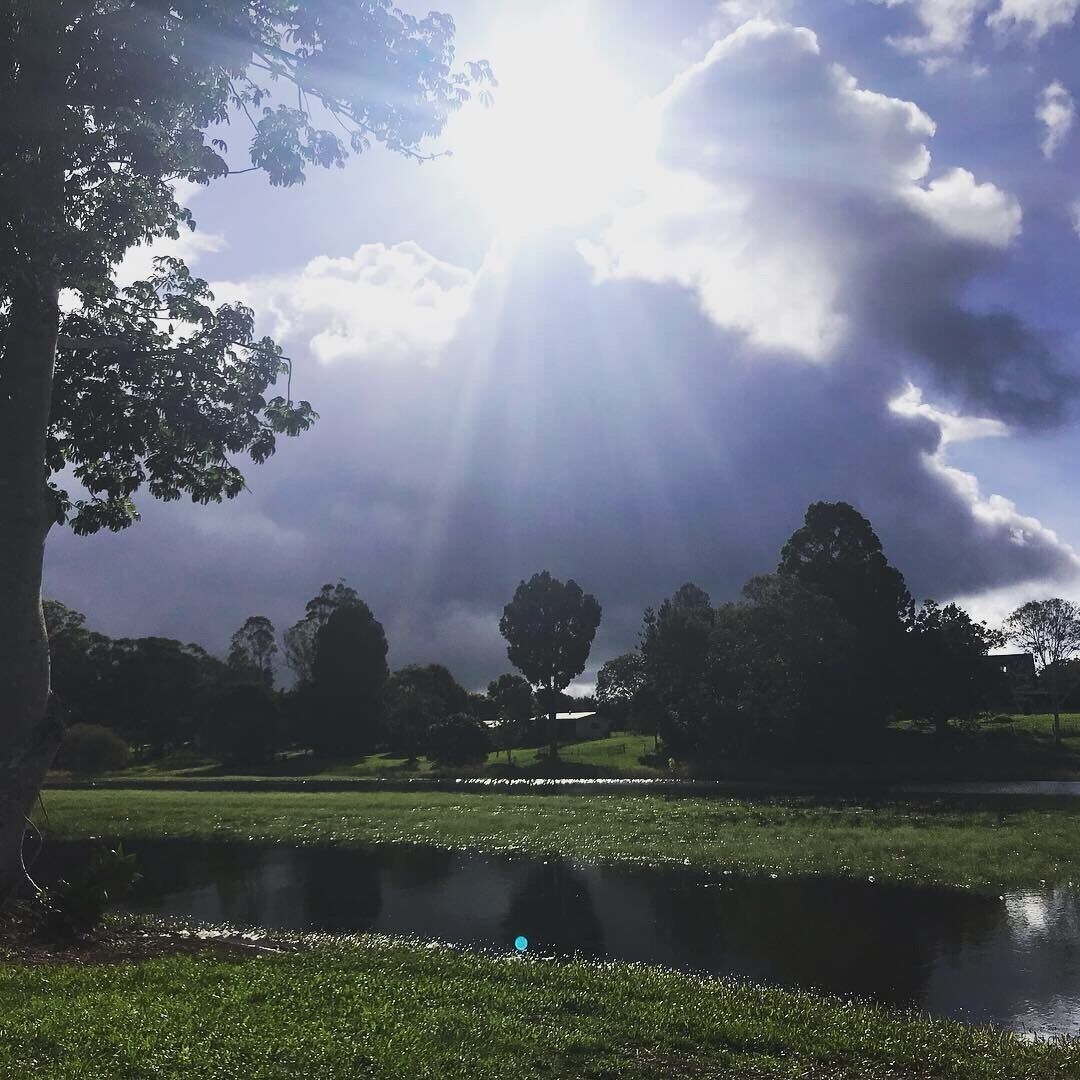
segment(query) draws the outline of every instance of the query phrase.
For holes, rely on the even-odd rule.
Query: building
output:
[[[995,703],[995,708],[1003,712],[1029,714],[1046,710],[1045,694],[1037,689],[1035,661],[1032,653],[995,653],[986,657],[984,662],[993,667],[1002,674],[1002,699]]]
[[[610,733],[610,722],[608,718],[594,711],[586,712],[562,712],[556,713],[559,741],[566,742],[602,738]],[[548,716],[544,714],[534,718],[532,724],[535,731],[543,738],[548,731]]]

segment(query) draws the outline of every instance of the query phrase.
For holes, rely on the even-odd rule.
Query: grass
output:
[[[931,731],[906,724],[894,725],[883,734],[880,746],[862,758],[849,761],[734,760],[712,766],[707,774],[725,779],[776,782],[834,781],[863,783],[913,781],[1080,779],[1080,714],[1062,714],[1063,746],[1053,746],[1051,717],[1046,714],[986,720],[971,731],[957,732],[943,745]],[[276,777],[395,779],[440,775],[440,771],[423,756],[414,764],[391,754],[374,754],[356,761],[329,761],[307,753],[290,752],[268,766],[255,770],[231,770],[208,758],[184,749],[155,762],[133,766],[110,776],[152,782],[158,779],[246,780]],[[448,770],[454,775],[551,775],[664,777],[672,771],[652,762],[653,737],[615,732],[610,737],[562,745],[558,764],[545,760],[542,750],[531,748],[513,750],[513,767],[507,766],[505,750],[490,754],[485,765],[465,770]]]
[[[680,862],[703,868],[786,875],[826,874],[999,889],[1080,882],[1080,819],[1074,810],[1047,807],[1002,811],[929,802],[866,806],[806,800],[667,799],[645,795],[530,795],[364,792],[259,793],[143,790],[52,791],[43,794],[49,832],[56,836],[182,837],[265,842],[363,844],[407,842],[462,849],[558,854],[591,861]]]
[[[0,962],[0,1075],[40,1080],[318,1077],[322,1080],[353,1078],[578,1078],[644,1080],[717,1077],[835,1080],[1063,1080],[1080,1077],[1080,1042],[1029,1043],[998,1031],[906,1015],[873,1006],[624,964],[549,963],[371,938],[321,940],[303,951],[245,958],[182,954],[103,967],[91,964],[37,965]]]

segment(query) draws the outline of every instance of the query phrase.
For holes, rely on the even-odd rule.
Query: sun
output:
[[[476,202],[502,241],[514,241],[543,230],[580,224],[606,212],[625,192],[634,188],[635,179],[651,158],[654,142],[648,102],[640,99],[598,46],[585,4],[568,2],[529,13],[500,16],[492,30],[484,55],[491,61],[498,83],[492,106],[470,105],[454,118],[446,133],[454,157],[452,167],[462,194]]]

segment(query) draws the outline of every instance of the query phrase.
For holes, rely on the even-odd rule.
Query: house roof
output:
[[[596,716],[598,712],[594,711],[574,712],[560,712],[556,713],[556,720],[576,720]],[[541,714],[534,719],[546,719],[548,714]]]

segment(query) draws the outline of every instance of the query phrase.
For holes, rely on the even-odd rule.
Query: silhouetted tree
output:
[[[211,702],[202,737],[205,748],[228,765],[258,766],[268,763],[279,748],[281,735],[280,714],[275,696],[264,683],[242,683],[225,687]]]
[[[45,536],[53,524],[66,520],[80,533],[123,528],[136,516],[131,496],[145,483],[155,497],[207,502],[238,495],[245,483],[233,459],[243,452],[257,464],[273,453],[276,435],[300,433],[315,419],[309,404],[265,393],[289,365],[270,338],[255,338],[253,313],[240,304],[213,306],[209,289],[177,259],[161,259],[149,279],[120,290],[113,269],[132,245],[178,234],[193,218],[176,200],[172,180],[203,184],[230,174],[226,143],[207,132],[236,109],[251,115],[250,162],[276,186],[300,183],[308,166],[333,166],[376,141],[415,158],[420,139],[437,133],[487,67],[473,64],[463,76],[451,74],[453,20],[437,13],[418,19],[384,1],[344,4],[339,0],[134,2],[130,0],[0,0],[0,236],[0,657],[0,899],[22,878],[20,850],[27,813],[61,738],[49,707],[49,656],[39,594]],[[46,479],[67,469],[86,496],[71,495]],[[65,289],[78,299],[60,306]]]
[[[488,718],[496,718],[501,722],[496,737],[500,749],[505,749],[508,763],[512,761],[512,751],[515,744],[519,744],[527,723],[536,713],[537,701],[531,685],[523,676],[506,673],[488,683],[487,698],[494,715]]]
[[[833,602],[840,617],[857,631],[858,637],[848,676],[853,685],[857,683],[867,721],[881,725],[897,707],[903,681],[903,635],[913,615],[914,604],[899,570],[889,564],[870,522],[846,502],[818,503],[809,506],[804,523],[783,546],[777,574],[796,578]]]
[[[267,617],[254,615],[247,618],[241,628],[232,635],[227,661],[228,666],[235,677],[241,681],[258,683],[269,689],[274,685],[273,659],[277,651],[276,632],[272,622]]]
[[[616,728],[626,727],[635,702],[644,687],[646,674],[644,657],[638,650],[615,657],[605,663],[598,669],[595,695],[598,706],[612,718]]]
[[[330,754],[367,754],[374,749],[380,735],[383,716],[383,693],[389,673],[386,658],[388,647],[383,628],[363,601],[337,608],[318,631],[314,658],[311,700],[312,708],[306,722],[313,749]]]
[[[947,734],[949,721],[968,719],[986,710],[1002,697],[1002,673],[986,661],[987,654],[1004,643],[1003,635],[972,619],[968,613],[954,603],[941,606],[929,599],[915,614],[906,643],[906,666],[908,673],[903,695],[904,711],[914,719],[932,723],[939,737]]]
[[[712,756],[724,741],[722,733],[727,725],[725,717],[735,706],[735,690],[730,674],[723,666],[724,652],[718,641],[719,612],[712,605],[709,595],[697,586],[687,582],[655,610],[649,609],[645,612],[640,646],[648,695],[656,710],[656,721],[661,738],[671,753]]]
[[[552,756],[558,753],[558,732],[554,694],[563,689],[584,669],[601,615],[601,606],[592,594],[585,594],[577,583],[571,579],[564,583],[545,570],[536,574],[527,582],[520,582],[511,601],[505,607],[500,622],[500,631],[508,643],[507,655],[512,664],[534,685],[548,693],[549,738]]]
[[[1048,693],[1053,715],[1053,730],[1055,745],[1060,745],[1061,738],[1060,715],[1062,703],[1070,688],[1067,676],[1070,672],[1068,667],[1061,663],[1080,651],[1080,606],[1059,597],[1042,601],[1031,601],[1014,610],[1004,624],[1003,631],[1005,637],[1033,655],[1039,675],[1040,687]]]
[[[392,673],[387,683],[385,696],[387,736],[391,749],[413,760],[424,750],[428,727],[446,716],[468,710],[469,696],[445,666],[436,663],[424,666],[413,664]]]
[[[358,605],[362,603],[355,590],[340,580],[336,585],[324,584],[318,593],[305,605],[305,615],[284,633],[285,652],[286,662],[302,685],[312,680],[317,635],[333,613],[341,607]]]
[[[427,755],[437,764],[453,766],[483,764],[492,748],[491,739],[484,725],[467,713],[457,713],[437,720],[429,727],[426,738]]]

